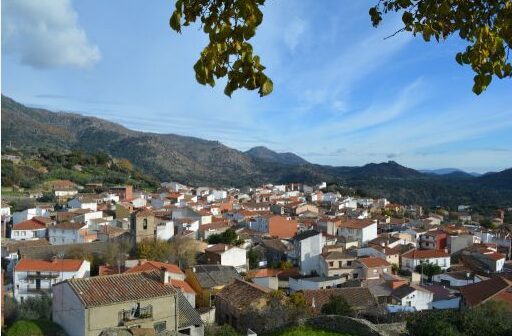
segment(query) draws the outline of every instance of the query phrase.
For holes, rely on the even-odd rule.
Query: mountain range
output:
[[[193,185],[230,186],[256,185],[264,183],[286,183],[291,182],[316,183],[323,181],[342,184],[353,188],[364,194],[387,197],[398,202],[417,203],[426,205],[474,203],[481,202],[497,205],[512,205],[512,169],[477,177],[455,169],[443,172],[419,171],[405,167],[393,161],[381,163],[372,163],[359,167],[315,165],[293,153],[278,153],[262,146],[256,147],[244,152],[225,146],[219,142],[173,134],[162,134],[136,131],[99,118],[64,112],[52,112],[44,109],[28,107],[2,95],[2,145],[31,150],[43,147],[62,150],[80,149],[90,152],[103,151],[115,157],[127,158],[138,167],[162,181],[174,180]]]

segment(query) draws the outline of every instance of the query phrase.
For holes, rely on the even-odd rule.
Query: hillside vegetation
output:
[[[131,184],[140,189],[154,189],[157,185],[157,180],[145,174],[126,159],[116,159],[103,152],[88,153],[78,150],[63,152],[41,148],[36,152],[18,151],[8,150],[8,154],[20,156],[20,163],[2,159],[2,187],[20,187],[26,189],[43,191],[48,190],[47,182],[59,179],[70,180],[80,185],[84,185],[88,183],[101,183],[105,185]]]

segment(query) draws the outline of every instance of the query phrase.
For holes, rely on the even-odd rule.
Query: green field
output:
[[[316,329],[315,329],[308,327],[298,327],[294,328],[272,334],[272,336],[350,336],[349,334],[343,333],[339,333],[331,331]]]

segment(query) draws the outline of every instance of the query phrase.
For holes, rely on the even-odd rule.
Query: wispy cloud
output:
[[[307,25],[305,21],[299,18],[295,17],[287,23],[284,29],[283,36],[284,41],[287,47],[293,52],[296,48],[299,43],[301,38],[306,30],[306,25]]]

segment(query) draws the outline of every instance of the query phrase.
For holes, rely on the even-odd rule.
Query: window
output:
[[[147,218],[144,218],[143,221],[143,229],[146,230],[148,225]]]
[[[154,329],[157,334],[166,331],[166,321],[161,321],[163,322],[158,322],[154,323]]]
[[[334,262],[329,262],[329,266],[332,267],[334,266]]]

